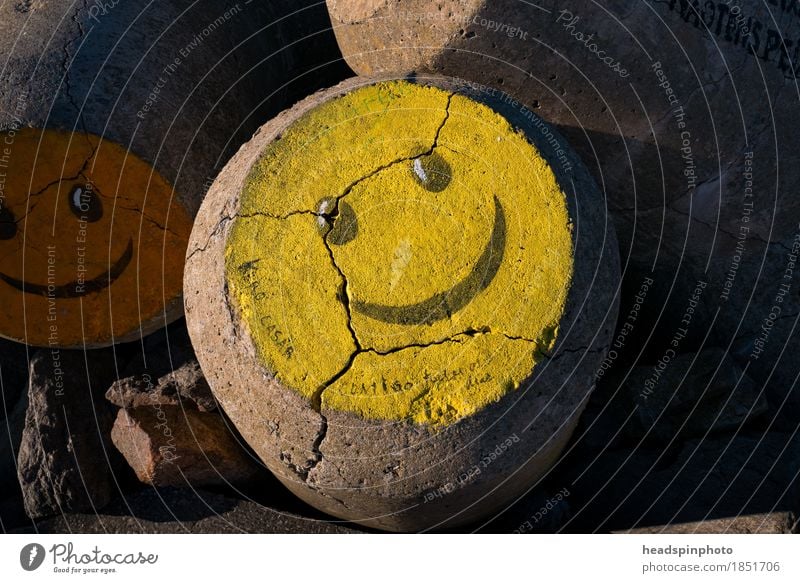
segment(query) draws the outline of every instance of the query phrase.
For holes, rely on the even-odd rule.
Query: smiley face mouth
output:
[[[103,290],[115,282],[127,268],[131,261],[133,254],[133,248],[132,239],[130,239],[125,251],[121,256],[111,267],[108,271],[92,279],[82,282],[74,281],[66,284],[55,286],[29,283],[0,273],[0,279],[16,289],[25,293],[42,296],[48,298],[57,298],[61,299],[78,298]]]
[[[496,195],[494,199],[495,213],[494,224],[491,235],[480,257],[469,274],[462,280],[445,292],[438,293],[423,301],[405,306],[393,306],[357,301],[353,302],[353,308],[358,312],[373,319],[392,324],[411,325],[429,324],[449,317],[469,304],[478,294],[489,286],[497,274],[503,261],[506,239],[506,226],[504,210]]]

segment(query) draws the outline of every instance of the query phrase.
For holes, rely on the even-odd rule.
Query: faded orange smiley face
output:
[[[120,146],[93,135],[28,128],[0,133],[0,335],[35,345],[67,347],[100,346],[135,338],[140,332],[164,323],[180,304],[183,259],[192,221],[174,195],[171,186],[152,167]]]

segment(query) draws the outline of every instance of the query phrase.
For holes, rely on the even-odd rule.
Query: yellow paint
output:
[[[515,389],[531,372],[537,360],[553,346],[572,277],[572,237],[565,196],[549,167],[534,147],[501,116],[469,98],[404,82],[389,82],[366,87],[322,105],[295,122],[263,155],[250,176],[241,197],[243,218],[236,220],[227,246],[227,270],[231,296],[240,310],[266,366],[291,388],[331,409],[350,411],[371,419],[409,420],[435,426],[447,425],[471,414]],[[489,241],[495,218],[494,197],[505,211],[507,234],[503,264],[489,286],[449,318],[423,325],[386,324],[351,309],[350,327],[346,307],[336,297],[345,275],[350,308],[359,301],[405,307],[449,290],[471,272]],[[317,226],[320,200],[339,197],[351,207],[357,219],[357,236],[342,245],[324,241]],[[451,167],[450,183],[438,192],[427,191],[414,176],[414,158],[433,150]],[[266,316],[293,345],[291,358],[273,341],[261,321]],[[256,261],[260,271],[245,277],[240,266]],[[446,371],[470,371],[462,375],[446,375]]]
[[[385,355],[369,352],[359,354],[351,368],[322,394],[323,406],[330,409],[350,411],[367,418],[392,420],[408,418],[417,423],[445,426],[474,413],[518,387],[521,380],[529,376],[535,364],[541,360],[536,344],[522,340],[511,340],[501,335],[488,333],[470,337],[456,337],[451,341],[422,348],[412,347]]]
[[[248,323],[251,335],[269,368],[278,378],[308,398],[312,398],[317,389],[343,368],[356,347],[347,329],[347,315],[343,304],[336,299],[340,284],[339,276],[331,262],[323,240],[317,233],[313,218],[306,215],[294,215],[282,220],[259,217],[239,219],[234,236],[238,243],[227,247],[228,280],[244,321]]]
[[[356,91],[310,112],[268,149],[250,174],[242,198],[242,214],[265,212],[275,216],[283,216],[299,209],[314,210],[321,197],[340,195],[349,185],[381,167],[401,158],[413,156],[428,150],[438,128],[444,120],[447,94],[435,89],[422,89],[406,83],[386,83]]]
[[[0,239],[0,274],[31,284],[61,286],[101,277],[124,255],[131,241],[134,255],[124,272],[108,288],[76,298],[54,298],[20,291],[0,280],[0,335],[37,345],[76,346],[108,344],[113,339],[137,332],[141,321],[156,318],[164,312],[165,302],[179,301],[182,287],[182,266],[192,222],[183,207],[174,200],[172,188],[151,166],[115,143],[87,134],[25,128],[14,132],[0,133],[0,141],[6,149],[0,182],[0,209],[17,224],[9,238]],[[70,209],[70,194],[76,186],[97,196],[104,212],[96,220],[88,222]]]

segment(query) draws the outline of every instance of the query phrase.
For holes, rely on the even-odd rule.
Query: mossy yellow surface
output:
[[[306,215],[293,215],[283,219],[257,217],[238,219],[236,244],[227,246],[227,259],[229,284],[253,339],[270,371],[283,382],[311,400],[319,388],[344,367],[356,347],[347,327],[347,313],[340,299],[341,291],[340,277],[331,261],[323,239],[318,235],[313,218]]]
[[[241,312],[265,365],[290,387],[332,409],[349,411],[371,419],[407,420],[437,426],[449,424],[475,412],[513,390],[530,375],[538,359],[553,347],[569,289],[573,268],[571,227],[564,193],[538,151],[502,117],[488,107],[463,96],[401,81],[371,85],[325,103],[297,121],[267,149],[249,176],[241,198],[241,216],[234,225],[227,247],[227,272],[231,296]],[[284,344],[273,341],[276,328],[293,348],[289,359]],[[256,263],[258,272],[241,268]]]

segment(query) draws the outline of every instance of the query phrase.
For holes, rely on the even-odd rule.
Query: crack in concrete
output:
[[[321,463],[323,459],[323,455],[321,451],[321,446],[327,435],[328,427],[328,421],[326,416],[320,411],[318,411],[320,416],[321,426],[319,431],[315,439],[311,445],[311,451],[313,458],[309,464],[304,469],[303,473],[300,474],[304,482],[307,482],[309,473]]]
[[[369,353],[384,356],[412,349],[423,349],[448,343],[463,344],[466,340],[478,336],[496,334],[512,341],[520,341],[528,343],[539,344],[536,340],[524,337],[514,336],[505,333],[492,331],[488,326],[475,329],[468,329],[448,337],[427,343],[414,343],[382,351],[372,348],[364,348],[360,346],[351,354],[343,368],[320,386],[311,398],[312,408],[320,415],[321,427],[310,448],[313,458],[307,465],[301,467],[285,460],[283,461],[306,483],[310,472],[323,461],[324,455],[321,450],[322,444],[327,436],[329,425],[327,417],[322,412],[322,394],[332,385],[350,371],[359,355]],[[418,401],[430,392],[432,387],[415,398],[414,401]],[[585,348],[564,350],[563,352],[577,352],[585,350]],[[546,358],[557,359],[560,354],[551,358],[542,353]],[[589,352],[599,352],[599,349]]]
[[[239,213],[234,214],[234,218],[240,219],[261,218],[267,218],[277,220],[285,220],[293,216],[302,215],[308,215],[318,217],[327,217],[328,215],[318,212],[303,209],[299,210],[293,210],[281,215],[277,215],[264,211],[257,211],[245,214]]]
[[[240,336],[237,324],[236,325],[237,320],[232,302],[231,302],[229,285],[226,279],[223,288],[223,294],[222,294],[224,303],[231,322],[231,330],[234,338],[238,339]]]
[[[528,338],[526,337],[509,335],[509,334],[502,332],[495,332],[505,337],[510,340],[517,341],[524,341],[530,343],[538,344],[538,340]],[[489,332],[491,333],[491,329]]]
[[[321,411],[321,398],[324,390],[349,370],[358,354],[371,350],[372,349],[364,349],[358,337],[352,322],[351,300],[348,279],[336,260],[329,239],[332,229],[322,238],[332,264],[338,273],[342,284],[342,291],[340,299],[346,311],[347,326],[355,345],[356,349],[351,355],[343,369],[326,382],[322,384],[312,397],[312,404],[317,411]],[[430,148],[421,154],[411,157],[404,157],[381,166],[366,175],[352,182],[344,189],[342,193],[333,198],[333,209],[327,213],[310,213],[328,218],[336,217],[339,213],[339,203],[346,196],[360,183],[395,165],[415,159],[422,156],[431,155],[437,147],[441,132],[450,116],[450,104],[455,93],[451,92],[447,98],[444,118],[437,128]],[[296,211],[292,214],[309,213],[308,211]]]
[[[142,216],[144,220],[152,224],[161,231],[170,233],[179,239],[183,237],[165,225],[163,225],[139,209],[138,211]]]
[[[356,357],[363,349],[352,323],[351,302],[349,292],[349,283],[344,273],[336,261],[328,239],[330,231],[323,236],[323,243],[329,256],[334,269],[338,272],[341,282],[340,295],[339,299],[342,303],[346,313],[347,327],[357,349],[350,356],[344,367],[333,377],[319,387],[312,396],[311,405],[319,415],[321,424],[320,429],[311,445],[312,460],[301,479],[307,482],[308,475],[323,459],[323,454],[321,450],[321,446],[327,436],[328,426],[328,419],[322,411],[322,393],[336,380],[345,374],[352,366]],[[338,203],[340,199],[336,199],[336,212],[338,212]]]
[[[309,472],[314,468],[318,460],[314,460],[302,466],[293,462],[290,454],[282,451],[280,455],[280,460],[301,479],[305,482],[307,481]]]
[[[552,362],[557,360],[567,354],[578,354],[582,353],[589,354],[595,354],[604,352],[606,348],[599,348],[591,349],[588,345],[576,348],[562,348],[554,350],[555,354],[551,356],[546,353],[540,353],[543,357]]]
[[[462,344],[467,340],[478,336],[491,335],[501,336],[509,340],[537,344],[538,341],[524,337],[513,336],[500,332],[495,332],[489,326],[478,328],[471,328],[444,338],[425,343],[412,343],[381,351],[374,348],[359,348],[351,354],[345,366],[328,380],[321,385],[311,400],[318,413],[321,409],[321,400],[323,392],[346,374],[352,367],[356,359],[360,355],[370,353],[380,356],[385,356],[413,349],[422,349],[450,343]],[[574,349],[577,351],[582,349]]]
[[[450,108],[452,99],[458,92],[450,92],[447,98],[447,102],[445,108],[445,114],[444,118],[442,122],[437,129],[434,139],[433,144],[429,151],[427,155],[430,155],[435,149],[437,147],[441,132],[449,119],[450,115]]]
[[[345,187],[341,194],[333,198],[334,206],[333,210],[328,213],[323,213],[319,215],[328,218],[334,217],[338,214],[339,202],[345,197],[358,185],[385,170],[402,163],[411,161],[424,156],[430,156],[438,146],[440,135],[450,116],[450,107],[452,99],[457,93],[453,92],[448,94],[444,118],[436,130],[431,148],[421,153],[411,156],[402,157],[380,166],[366,175],[355,180]]]
[[[334,268],[338,273],[341,281],[341,285],[339,293],[339,298],[345,309],[347,321],[347,326],[357,350],[361,350],[362,346],[354,328],[352,321],[351,300],[349,288],[349,281],[341,268],[337,263],[329,241],[329,236],[332,231],[328,231],[323,238],[323,242],[332,264]]]
[[[81,178],[88,183],[89,181],[85,174],[90,163],[94,158],[97,148],[90,141],[91,152],[82,165],[75,176],[61,177],[50,182],[40,189],[34,192],[29,193],[28,198],[29,203],[32,197],[38,197],[50,188],[63,182],[75,181]],[[18,224],[28,217],[38,205],[41,200],[40,198],[36,198],[34,202],[29,205],[24,215],[14,222]]]
[[[450,106],[452,99],[457,93],[453,92],[448,94],[444,117],[436,130],[432,145],[428,150],[411,156],[405,156],[379,166],[367,174],[351,182],[342,190],[341,194],[331,197],[334,206],[330,211],[322,212],[316,210],[300,209],[289,211],[283,214],[275,214],[264,211],[257,211],[245,214],[237,213],[233,217],[243,219],[261,217],[282,220],[297,215],[307,215],[329,219],[335,218],[339,212],[339,202],[351,192],[359,184],[392,167],[402,163],[411,161],[424,156],[430,156],[439,145],[439,139],[442,131],[450,116]]]
[[[213,238],[219,235],[221,231],[224,224],[234,219],[236,215],[232,216],[227,215],[222,217],[215,227],[209,235],[206,241],[202,247],[198,247],[193,250],[187,255],[186,259],[187,263],[195,254],[205,252],[210,244]]]
[[[364,349],[354,327],[351,309],[351,300],[348,279],[336,260],[330,241],[331,229],[322,238],[333,267],[337,272],[341,281],[340,298],[345,310],[348,330],[356,347],[341,370],[319,386],[311,398],[311,406],[319,414],[321,426],[311,446],[312,461],[302,467],[287,462],[288,466],[306,483],[309,473],[323,460],[322,445],[327,436],[328,426],[328,419],[322,412],[322,395],[326,389],[347,373],[352,367],[358,355],[368,352],[384,355],[415,347],[419,348],[447,342],[458,342],[452,337],[425,345],[409,345],[382,353],[370,348]],[[332,198],[333,208],[325,213],[306,210],[295,210],[282,215],[277,215],[261,212],[234,215],[238,218],[267,217],[280,220],[296,215],[305,214],[325,218],[329,220],[338,216],[340,203],[355,187],[390,167],[422,157],[431,155],[437,147],[441,133],[450,116],[450,105],[455,92],[448,94],[444,118],[437,128],[430,148],[426,151],[418,154],[397,159],[387,164],[382,165],[347,185],[340,194]],[[196,248],[189,257],[202,250]],[[457,336],[472,332],[468,331]]]
[[[457,93],[453,92],[448,94],[444,117],[436,130],[432,145],[429,149],[415,155],[401,157],[379,166],[367,174],[349,183],[340,194],[330,198],[333,204],[331,210],[322,213],[318,210],[298,209],[281,214],[276,214],[264,211],[257,211],[246,213],[236,213],[233,218],[243,219],[263,217],[278,220],[283,220],[296,215],[307,215],[329,220],[334,219],[339,215],[339,202],[353,191],[355,187],[382,172],[399,164],[411,161],[424,156],[430,156],[439,145],[440,134],[449,118],[451,100]]]
[[[111,201],[116,209],[121,209],[137,213],[142,215],[143,219],[152,224],[161,231],[168,232],[180,239],[182,236],[171,229],[167,226],[160,223],[134,204],[134,206],[126,206],[117,202],[120,200],[128,200],[135,203],[132,199],[118,195],[110,196],[103,193],[97,186],[93,186],[94,190],[104,199]],[[80,175],[89,183],[91,181],[84,175]]]
[[[321,425],[320,429],[311,445],[311,453],[313,457],[309,464],[301,468],[295,464],[286,463],[304,482],[307,482],[309,473],[321,463],[324,457],[321,447],[327,435],[329,425],[328,420],[322,410],[322,395],[324,391],[345,375],[352,367],[359,354],[372,353],[383,356],[414,348],[425,348],[430,346],[439,345],[451,342],[462,343],[457,338],[464,335],[471,337],[488,332],[473,330],[468,330],[448,338],[425,344],[412,344],[395,348],[385,352],[381,352],[371,348],[363,349],[356,337],[357,349],[351,355],[343,368],[327,381],[321,384],[311,399],[312,408],[319,414]],[[348,325],[350,326],[348,309]]]
[[[71,18],[72,22],[76,25],[79,33],[77,39],[68,37],[63,47],[64,58],[62,66],[64,71],[64,83],[66,96],[69,102],[75,110],[77,117],[77,121],[84,133],[88,133],[86,127],[83,117],[82,108],[78,106],[77,102],[73,94],[73,90],[70,75],[71,64],[74,59],[70,57],[70,45],[76,42],[87,34],[79,17],[82,10],[88,12],[89,8],[89,0],[84,0],[82,8],[76,8]]]
[[[29,194],[28,199],[30,201],[32,197],[38,197],[46,190],[58,184],[63,180],[75,180],[81,176],[77,175],[78,176],[59,179],[52,181],[36,192]],[[24,215],[23,215],[14,222],[18,225],[26,219],[34,210],[38,205],[41,200],[40,198],[36,198],[28,207]]]
[[[426,343],[412,343],[401,346],[391,348],[385,351],[381,351],[374,348],[369,348],[365,349],[360,353],[372,353],[381,356],[385,356],[411,349],[422,349],[434,346],[450,343],[462,344],[463,342],[459,337],[465,337],[470,338],[491,333],[487,327],[482,329],[470,329],[460,332],[448,337]]]
[[[337,502],[342,505],[345,509],[350,510],[352,510],[351,509],[343,500],[332,495],[328,492],[327,492],[323,494],[323,495]]]

